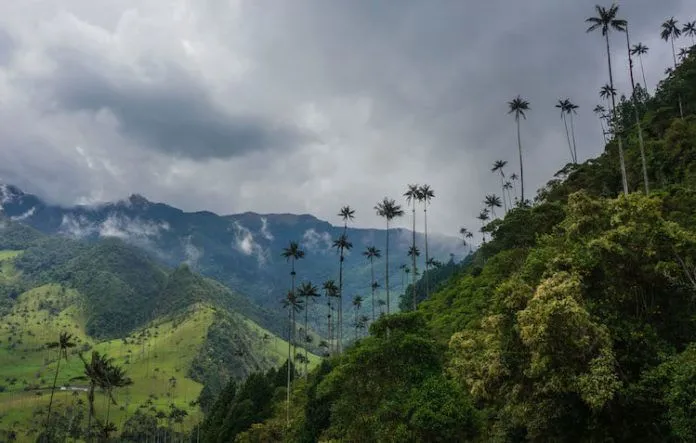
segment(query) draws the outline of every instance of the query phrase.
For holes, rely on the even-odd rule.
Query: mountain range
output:
[[[120,201],[89,206],[64,207],[48,204],[36,195],[29,194],[12,185],[1,185],[0,190],[0,204],[5,215],[47,234],[58,234],[83,240],[116,237],[148,251],[159,261],[173,268],[185,262],[192,270],[217,280],[262,306],[275,310],[279,309],[279,301],[290,287],[289,264],[280,254],[290,241],[297,241],[307,254],[296,266],[299,281],[309,280],[318,285],[328,279],[338,279],[338,255],[331,243],[342,233],[343,226],[336,226],[310,215],[244,213],[229,215],[218,215],[211,212],[186,212],[166,204],[153,202],[138,194]],[[379,229],[361,229],[348,226],[347,234],[354,247],[347,254],[344,265],[344,302],[348,305],[353,295],[368,296],[371,290],[369,262],[361,255],[367,246],[374,245],[384,250],[387,231]],[[402,264],[410,263],[406,254],[413,238],[410,230],[397,228],[390,231],[390,269],[392,294],[403,292],[405,275],[400,269]],[[440,261],[463,256],[466,251],[458,239],[430,233],[428,240],[430,256]],[[375,263],[376,280],[381,284],[386,270],[381,259]],[[416,241],[421,252],[419,270],[424,266],[423,235],[417,232]],[[377,296],[383,297],[383,286]]]

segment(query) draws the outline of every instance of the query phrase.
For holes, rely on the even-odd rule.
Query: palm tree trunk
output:
[[[643,87],[647,92],[648,88],[645,73],[642,57],[643,56],[639,54],[639,60],[641,68],[642,77],[644,82]]]
[[[389,220],[387,219],[386,237],[385,260],[386,263],[385,268],[385,281],[387,300],[386,299],[387,305],[387,315],[391,314],[390,313],[390,299],[389,276]]]
[[[565,113],[562,116],[562,118],[564,123],[567,139],[567,141],[571,157],[571,162],[575,164],[575,162],[572,145],[571,142],[569,130]]]
[[[627,25],[626,30],[626,36],[627,48],[629,63],[629,69],[632,88],[632,94],[635,119],[638,132],[639,144],[644,182],[646,196],[649,195],[649,182],[648,178],[643,135],[638,110],[638,105],[637,101],[633,71],[633,60],[631,56],[631,50],[629,33]]]
[[[304,333],[302,338],[305,352],[305,360],[304,364],[305,368],[304,375],[306,379],[308,372],[308,343],[307,337],[309,336],[308,331],[308,319],[309,301],[309,297],[305,295],[305,310],[304,329]]]
[[[292,336],[292,320],[291,313],[292,305],[288,304],[288,341],[287,380],[286,407],[286,427],[289,428],[290,422],[289,415],[290,403],[291,381],[291,368]]]
[[[429,258],[428,239],[427,216],[427,199],[424,203],[424,232],[425,254],[425,271],[424,278],[425,276],[426,294],[426,298],[429,298],[429,281],[428,268]]]
[[[46,431],[45,431],[48,436],[49,441],[51,440],[52,432],[48,429],[50,429],[50,424],[52,405],[55,390],[57,382],[57,378],[59,373],[60,368],[61,356],[61,350],[59,350],[59,354],[56,369],[52,386],[50,398],[48,407],[46,423]],[[66,352],[67,354],[67,347]]]
[[[520,170],[521,192],[521,204],[524,204],[525,201],[524,196],[524,177],[523,168],[522,147],[521,143],[520,122],[518,117],[517,120],[517,130],[518,146],[519,152]]]
[[[620,128],[615,128],[615,133],[618,138],[618,147],[623,189],[625,196],[628,192],[627,175],[625,165],[621,132]],[[610,86],[613,91],[613,75],[611,61],[611,54],[608,33],[605,33],[606,46],[609,71]],[[617,125],[616,113],[615,94],[610,94],[611,98],[612,108],[613,124]]]
[[[337,351],[340,355],[342,351],[342,337],[343,323],[342,312],[343,304],[342,300],[343,278],[343,248],[341,247],[340,255],[339,272],[339,277],[338,316],[337,344]]]
[[[573,147],[573,160],[574,164],[578,164],[578,158],[577,153],[576,140],[574,128],[574,119],[572,114],[570,115],[571,125],[571,132]]]
[[[328,351],[330,355],[331,353],[332,340],[331,327],[331,301],[330,297],[327,292],[327,331]]]
[[[604,142],[606,146],[607,143],[606,130],[603,124],[603,120],[601,116],[599,119],[600,120],[600,124],[602,131]]]
[[[671,43],[673,54],[673,58],[675,70],[675,74],[676,73],[677,65],[676,53],[674,43],[674,35],[672,35],[671,39]],[[680,117],[683,121],[683,110],[681,97],[681,93],[679,91],[678,96],[678,103],[679,107]]]
[[[88,394],[88,408],[89,406],[88,414],[87,435],[87,441],[90,442],[92,441],[92,431],[91,426],[92,422],[92,418],[94,415],[94,393],[95,387],[94,382],[91,382],[90,387]]]
[[[504,177],[501,169],[501,190],[503,201],[504,213],[506,214],[508,209],[507,208],[507,203],[506,199],[505,194]],[[426,262],[427,264],[427,260],[426,258]]]
[[[412,282],[413,288],[412,286],[413,309],[415,312],[417,303],[416,298],[417,298],[416,287],[416,256],[415,252],[416,244],[416,207],[415,200],[413,201],[412,216],[412,245],[413,249],[412,260],[412,269],[413,275]]]
[[[372,300],[371,304],[372,310],[372,322],[376,321],[375,320],[375,287],[374,282],[375,284],[374,271],[374,261],[373,257],[370,257],[371,271],[371,282]]]

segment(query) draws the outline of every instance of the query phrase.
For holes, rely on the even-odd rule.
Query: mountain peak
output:
[[[135,194],[130,195],[128,199],[128,203],[132,205],[139,206],[145,206],[149,204],[150,202],[147,198],[140,194],[135,193]]]

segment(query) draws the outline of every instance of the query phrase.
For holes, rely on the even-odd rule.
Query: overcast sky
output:
[[[602,152],[600,124],[590,110],[599,102],[597,90],[607,81],[605,47],[600,34],[586,34],[584,19],[593,13],[594,0],[379,1],[367,0],[26,0],[0,2],[0,178],[55,203],[69,204],[121,199],[134,192],[185,209],[232,213],[247,211],[309,213],[337,224],[338,207],[348,203],[356,209],[358,226],[384,226],[372,208],[384,195],[400,199],[407,183],[429,183],[437,193],[431,207],[430,228],[443,233],[456,233],[460,226],[474,227],[484,193],[499,193],[500,179],[489,171],[495,159],[508,160],[508,175],[518,167],[514,119],[507,114],[507,102],[519,93],[530,101],[532,109],[522,127],[527,190],[535,191],[569,160],[564,129],[554,102],[566,96],[580,106],[576,124],[580,160]],[[652,49],[644,61],[649,85],[652,89],[671,61],[670,47],[659,39],[660,22],[673,15],[682,22],[696,19],[696,3],[692,0],[630,0],[621,3],[620,15],[630,21],[633,40],[645,42]],[[614,36],[616,78],[621,92],[628,90],[624,39]]]

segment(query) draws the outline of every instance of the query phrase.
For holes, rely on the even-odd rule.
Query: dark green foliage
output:
[[[211,443],[218,443],[232,442],[238,434],[248,429],[252,424],[261,422],[271,416],[273,403],[276,398],[276,391],[284,389],[286,379],[282,376],[287,368],[277,371],[271,370],[266,373],[255,373],[251,375],[240,385],[233,381],[228,383],[215,402],[201,427],[201,441]]]
[[[5,216],[0,215],[0,250],[22,250],[32,245],[44,237],[40,232],[26,225],[9,221]]]

